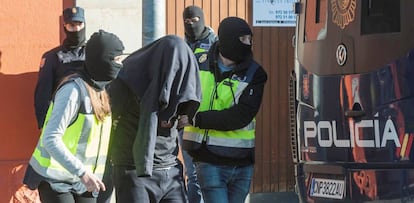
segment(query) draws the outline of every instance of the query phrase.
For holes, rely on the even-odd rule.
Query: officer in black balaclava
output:
[[[187,151],[197,165],[196,171],[204,202],[244,202],[250,188],[250,183],[254,169],[255,117],[260,108],[267,76],[262,66],[253,59],[252,48],[252,32],[246,21],[237,17],[227,17],[220,22],[218,30],[219,41],[213,44],[208,53],[197,53],[196,57],[199,67],[201,84],[203,97],[198,111],[193,119],[189,119],[185,115],[181,115],[178,120],[179,126],[193,126],[184,128],[183,143],[183,151]]]
[[[208,34],[208,32],[205,32],[206,28],[205,26],[204,15],[202,9],[196,6],[190,6],[185,8],[183,12],[183,16],[185,32],[186,37],[192,41],[200,40],[201,39],[205,38]]]
[[[34,102],[37,121],[39,129],[42,128],[49,104],[53,94],[62,79],[66,76],[78,71],[82,68],[85,58],[85,43],[86,39],[85,34],[85,22],[84,9],[80,7],[71,7],[64,9],[62,14],[63,26],[66,37],[61,45],[50,50],[43,54],[40,64],[40,67],[37,84],[36,85]]]
[[[42,134],[36,149],[40,153],[34,153],[27,168],[23,182],[32,190],[38,189],[41,202],[58,203],[76,202],[91,203],[104,203],[104,199],[100,201],[100,196],[110,197],[113,185],[105,179],[105,174],[110,174],[110,154],[109,147],[112,122],[110,101],[105,88],[112,80],[116,78],[122,66],[122,53],[124,47],[120,39],[114,34],[100,30],[91,36],[85,47],[86,55],[85,63],[76,73],[66,76],[59,84],[58,89],[53,97],[53,103],[49,108]],[[59,164],[51,164],[55,159],[60,163],[65,162],[64,166],[57,170],[54,166]],[[46,164],[39,164],[46,161]],[[50,169],[54,172],[49,173]]]
[[[85,62],[83,68],[80,72],[82,78],[91,86],[98,91],[104,90],[112,80],[116,78],[122,67],[121,59],[121,55],[124,49],[122,41],[115,35],[102,30],[100,30],[92,35],[86,45],[86,53]],[[106,187],[106,191],[101,191],[97,199],[97,203],[110,203],[113,190],[113,185],[111,177],[112,170],[111,159],[107,158],[105,169],[102,181],[103,181]],[[108,157],[110,157],[110,151],[108,151]]]
[[[237,64],[251,58],[252,54],[252,41],[251,43],[252,32],[248,24],[243,19],[236,17],[228,17],[221,21],[218,31],[219,39],[219,44],[218,48],[222,56],[229,59],[233,61]]]
[[[202,8],[192,5],[185,8],[183,12],[183,17],[185,32],[185,40],[195,55],[196,54],[207,53],[212,45],[217,41],[217,36],[213,30],[213,29],[205,25],[205,20]],[[183,159],[185,166],[185,174],[187,177],[187,193],[189,202],[194,203],[203,203],[203,201],[198,181],[196,175],[195,166],[191,158],[186,151],[182,152]],[[182,131],[180,131],[180,137],[182,137]],[[183,139],[179,139],[180,141]]]
[[[87,43],[86,48],[86,58],[84,66],[84,78],[86,82],[98,90],[102,90],[114,79],[115,79],[122,66],[120,62],[118,57],[120,57],[124,49],[124,47],[122,43],[117,36],[111,33],[106,32],[100,29],[99,32],[95,32],[91,37]]]

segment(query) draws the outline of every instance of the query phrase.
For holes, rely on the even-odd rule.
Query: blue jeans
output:
[[[200,186],[198,182],[197,175],[195,168],[195,165],[191,156],[184,150],[182,150],[183,162],[184,162],[185,170],[185,176],[187,176],[187,183],[186,187],[187,191],[187,195],[189,203],[204,203]],[[183,130],[179,130],[179,138],[180,146],[182,146],[183,132]]]
[[[249,193],[251,181],[253,175],[254,167],[253,165],[241,166],[233,166],[215,165],[207,163],[201,162],[197,162],[196,165],[198,180],[200,184],[202,193],[203,193],[203,198],[206,203],[244,203],[245,199]]]
[[[204,203],[199,183],[198,184],[197,174],[195,169],[195,165],[192,160],[192,157],[184,150],[182,150],[183,159],[185,167],[185,174],[187,177],[187,194],[189,202],[190,203]]]

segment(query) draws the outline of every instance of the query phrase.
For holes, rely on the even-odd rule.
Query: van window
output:
[[[400,32],[400,0],[362,0],[362,6],[361,11],[362,9],[361,22],[361,35],[368,34],[388,33],[395,32]]]

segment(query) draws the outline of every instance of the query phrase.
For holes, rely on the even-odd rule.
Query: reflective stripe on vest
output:
[[[211,98],[202,100],[198,111],[217,110],[221,110],[229,108],[236,103],[238,103],[240,96],[247,86],[247,82],[234,78],[232,79],[228,78],[216,84],[213,73],[207,71],[200,71],[200,77],[202,85],[202,98]],[[183,139],[189,141],[200,143],[205,140],[208,146],[209,145],[234,148],[253,148],[255,143],[255,118],[246,127],[237,130],[229,131],[206,130],[191,126],[185,127],[184,132]]]
[[[203,52],[207,52],[207,50],[202,48],[197,48],[194,50],[194,54],[203,53]]]
[[[86,169],[94,173],[98,177],[102,178],[105,167],[106,158],[108,149],[111,124],[111,117],[107,116],[102,122],[96,119],[91,107],[90,99],[82,99],[80,108],[76,120],[66,129],[62,139],[63,142],[70,152],[76,157],[85,165]],[[42,143],[43,130],[39,141],[30,161],[31,166],[41,175],[47,178],[64,181],[73,182],[80,181],[76,174],[72,174],[68,171],[47,152]],[[80,79],[74,79],[74,80],[81,90],[81,98],[89,98],[85,85]],[[51,114],[53,107],[53,102],[49,107],[44,127],[46,126]]]

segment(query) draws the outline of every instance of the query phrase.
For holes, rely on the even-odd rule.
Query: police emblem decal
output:
[[[74,6],[72,9],[72,13],[74,14],[77,13],[77,10]]]
[[[198,62],[201,63],[205,62],[207,59],[207,54],[205,53],[203,54],[199,57]]]
[[[341,45],[338,45],[336,52],[336,58],[338,65],[342,66],[346,63],[347,59],[347,50],[344,44],[339,44]]]
[[[355,17],[356,3],[357,5],[356,0],[331,0],[332,17],[332,21],[336,24],[342,29],[344,29],[350,22],[354,21]]]

